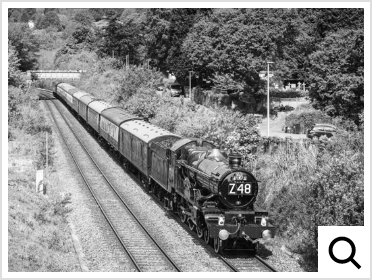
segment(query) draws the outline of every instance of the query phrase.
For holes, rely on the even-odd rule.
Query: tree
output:
[[[100,8],[92,8],[88,9],[90,13],[94,19],[96,21],[97,21],[101,20],[104,15],[104,9]]]
[[[190,29],[201,17],[206,16],[211,13],[211,9],[148,9],[146,15],[146,29],[145,36],[148,53],[148,57],[151,58],[153,65],[160,68],[163,71],[170,70],[175,74],[178,79],[185,79],[191,66],[187,57],[181,48],[182,45]]]
[[[66,56],[69,57],[70,55],[78,53],[85,50],[90,52],[96,48],[96,36],[94,30],[91,28],[81,26],[77,28],[67,40],[65,44],[58,50],[55,56],[54,62],[57,67],[59,65],[66,60]]]
[[[45,14],[49,13],[47,12],[52,12],[59,13],[59,10],[61,9],[57,8],[45,8],[43,12]]]
[[[28,17],[27,13],[23,12],[21,17],[20,20],[22,22],[28,23],[27,22],[29,21],[29,17]]]
[[[13,86],[17,87],[22,84],[21,77],[21,73],[19,69],[20,65],[20,60],[17,55],[17,52],[14,46],[12,45],[11,41],[8,41],[8,82],[9,86]]]
[[[73,20],[78,23],[82,25],[83,26],[88,27],[92,24],[94,19],[91,13],[87,10],[84,10],[77,12],[74,17]]]
[[[8,11],[8,21],[11,22],[19,22],[21,21],[22,13],[22,9],[12,8],[11,7]]]
[[[344,29],[327,35],[319,45],[316,51],[310,56],[311,64],[309,80],[311,84],[310,95],[315,107],[324,110],[329,116],[342,116],[354,120],[358,125],[359,121],[359,115],[362,111],[364,107],[364,43],[363,29],[351,30]]]
[[[17,56],[19,59],[20,66],[19,67],[21,71],[25,71],[37,68],[37,56],[36,54],[39,50],[39,42],[33,34],[26,23],[9,23],[8,32],[8,36],[9,40],[14,47],[15,51],[17,52]]]
[[[238,83],[244,83],[246,94],[263,94],[263,83],[259,76],[259,71],[266,69],[266,61],[271,60],[276,66],[276,76],[285,76],[290,69],[297,66],[290,57],[290,52],[298,32],[296,25],[296,14],[283,9],[215,9],[209,18],[204,18],[195,24],[182,45],[182,51],[188,58],[193,69],[201,76],[210,79],[216,74],[221,75],[227,75]]]
[[[316,9],[317,18],[314,27],[316,37],[321,38],[325,38],[328,34],[336,32],[341,29],[349,28],[358,29],[362,29],[364,22],[364,13],[363,9]]]
[[[49,27],[56,28],[57,31],[61,31],[62,29],[62,25],[58,16],[58,14],[52,11],[49,12],[48,12],[42,17],[41,17],[36,26],[39,29],[46,29]]]
[[[128,56],[129,54],[130,64],[140,64],[143,59],[143,52],[141,51],[144,44],[142,29],[143,27],[142,22],[136,20],[137,16],[132,16],[124,20],[126,21],[119,21],[115,18],[111,19],[108,25],[105,29],[102,35],[103,39],[98,47],[100,56],[109,56],[114,55],[114,57],[124,62],[127,54]]]

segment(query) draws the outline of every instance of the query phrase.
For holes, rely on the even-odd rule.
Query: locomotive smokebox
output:
[[[240,167],[241,167],[242,159],[242,155],[238,153],[233,153],[235,152],[231,153],[230,152],[229,159],[229,164],[231,169],[236,169]]]

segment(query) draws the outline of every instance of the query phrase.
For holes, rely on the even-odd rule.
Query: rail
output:
[[[109,187],[110,187],[137,223],[167,260],[176,271],[178,272],[182,271],[180,269],[153,238],[144,226],[135,215],[121,197],[115,187],[111,183],[102,171],[98,165],[74,131],[69,123],[64,116],[59,110],[57,106],[55,106],[63,119],[83,149],[86,154],[99,171]],[[68,149],[70,154],[74,161],[86,185],[90,191],[93,197],[100,209],[102,213],[107,221],[129,257],[134,265],[138,271],[142,271],[140,266],[133,255],[132,255],[127,247],[121,239],[120,235],[108,216],[102,205],[91,187],[87,179],[84,175],[79,164],[76,159],[69,146],[66,139],[58,126],[54,115],[47,101],[46,103],[59,132]],[[51,101],[54,105],[54,101]]]

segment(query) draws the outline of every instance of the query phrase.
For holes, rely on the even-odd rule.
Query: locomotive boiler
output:
[[[268,213],[265,211],[254,206],[258,191],[258,183],[253,174],[249,172],[241,166],[241,155],[236,153],[232,153],[228,156],[217,147],[209,149],[201,147],[193,147],[186,150],[182,159],[178,161],[181,169],[180,175],[184,185],[184,193],[189,195],[188,200],[195,202],[192,206],[196,211],[190,210],[188,219],[195,224],[198,235],[204,235],[205,242],[212,243],[216,252],[221,252],[225,250],[239,248],[256,250],[258,242],[261,238],[265,240],[274,236],[274,227],[268,224]]]

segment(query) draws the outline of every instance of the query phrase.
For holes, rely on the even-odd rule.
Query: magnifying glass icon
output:
[[[337,237],[330,243],[329,250],[329,254],[333,261],[334,261],[337,263],[339,263],[344,264],[348,262],[352,262],[359,270],[361,267],[354,259],[355,254],[356,252],[356,248],[354,243],[353,242],[353,241],[346,237]],[[336,243],[340,241],[344,241],[348,243],[351,247],[352,251],[349,257],[345,259],[342,260],[335,257],[333,253],[333,248]]]

